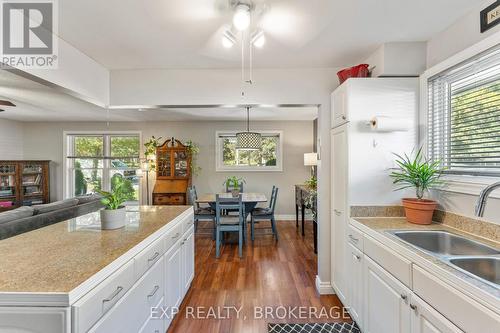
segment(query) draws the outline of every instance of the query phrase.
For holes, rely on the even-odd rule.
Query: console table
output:
[[[310,190],[308,186],[300,184],[302,185],[295,185],[295,193],[296,215],[296,228],[300,227],[299,226],[299,209],[301,212],[301,216],[302,236],[305,236],[305,232],[304,228],[305,222],[305,213],[306,207],[306,200],[310,194]],[[313,221],[314,245],[314,252],[317,253],[317,218],[314,218]],[[315,210],[317,205],[312,206],[314,207],[310,207],[310,209]]]

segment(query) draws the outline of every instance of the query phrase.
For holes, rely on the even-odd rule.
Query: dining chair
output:
[[[271,226],[274,237],[278,240],[278,233],[276,225],[275,214],[275,209],[277,200],[278,190],[277,186],[273,186],[272,191],[269,207],[265,208],[258,208],[254,209],[251,213],[251,236],[252,242],[254,239],[254,225],[256,221],[267,220],[271,221]]]
[[[197,198],[198,200],[196,189],[192,187],[188,189],[188,191],[190,200],[194,208],[194,212],[195,232],[196,232],[198,228],[199,220],[209,220],[213,222],[214,222],[213,234],[215,234],[215,220],[216,216],[215,215],[215,211],[209,207],[200,207],[198,203],[197,202]]]
[[[223,235],[224,232],[238,232],[238,249],[239,257],[242,257],[242,250],[244,238],[243,239],[244,223],[244,210],[241,193],[237,198],[226,198],[220,197],[217,193],[216,198],[216,258],[220,258],[220,248]],[[228,210],[237,211],[238,215],[227,215],[223,213]]]

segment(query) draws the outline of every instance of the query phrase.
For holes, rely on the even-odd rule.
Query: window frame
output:
[[[418,141],[419,145],[426,153],[428,150],[428,93],[428,80],[432,77],[451,68],[477,56],[478,55],[500,44],[500,31],[489,37],[458,53],[426,70],[420,77],[420,104]],[[472,195],[478,195],[484,187],[498,181],[500,177],[490,176],[484,176],[445,174],[442,179],[446,181],[446,185],[436,190],[440,191]],[[496,198],[500,198],[500,190],[494,190],[490,196]]]
[[[215,152],[216,152],[215,156],[216,172],[283,172],[283,148],[284,134],[282,130],[256,130],[256,132],[266,135],[277,135],[279,138],[277,146],[276,159],[276,166],[228,166],[224,165],[223,161],[223,157],[222,140],[221,135],[232,135],[236,136],[239,131],[225,131],[216,131],[215,136]]]
[[[102,170],[102,186],[105,190],[109,184],[110,185],[111,178],[108,173],[116,169],[110,166],[112,160],[104,158],[106,156],[111,156],[111,137],[116,136],[139,136],[139,158],[141,157],[143,144],[142,143],[142,132],[138,131],[64,131],[63,134],[64,139],[63,144],[63,197],[66,199],[74,197],[74,181],[73,176],[74,167],[71,159],[67,157],[72,155],[74,147],[73,137],[77,136],[92,136],[103,137],[103,167],[97,170]],[[139,176],[139,192],[137,201],[129,201],[125,203],[128,205],[139,205],[142,201],[142,177]]]

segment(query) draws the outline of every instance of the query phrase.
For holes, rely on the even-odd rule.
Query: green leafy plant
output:
[[[200,151],[200,149],[198,145],[191,140],[188,140],[185,144],[189,153],[191,157],[191,173],[196,176],[200,173],[202,169],[197,163],[197,158]]]
[[[440,178],[444,170],[441,166],[440,161],[430,161],[422,154],[422,148],[420,148],[413,158],[404,153],[404,156],[394,154],[397,158],[395,162],[398,164],[398,169],[390,174],[393,179],[393,183],[403,185],[396,190],[402,190],[408,188],[415,188],[417,197],[419,200],[423,198],[425,191],[439,186],[443,184]]]
[[[156,154],[156,148],[160,145],[159,142],[162,138],[162,137],[155,138],[155,136],[152,136],[149,140],[144,143],[145,150],[144,153],[145,157],[147,158]]]
[[[308,188],[313,189],[315,190],[317,187],[317,180],[316,176],[311,176],[310,179],[306,180],[305,183]]]
[[[109,210],[116,210],[122,207],[123,203],[127,201],[129,197],[129,193],[128,189],[130,188],[130,181],[119,177],[114,181],[114,185],[111,191],[109,192],[101,190],[96,190],[96,192],[102,195],[101,203]]]
[[[234,176],[230,176],[225,180],[224,184],[229,188],[235,189],[239,189],[241,183],[246,183],[246,181],[242,178],[241,178]]]

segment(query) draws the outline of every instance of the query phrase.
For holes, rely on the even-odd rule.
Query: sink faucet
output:
[[[477,202],[475,208],[475,215],[478,217],[482,217],[484,213],[484,211],[488,197],[492,191],[496,189],[496,188],[500,188],[500,182],[496,182],[488,186],[481,191]]]

